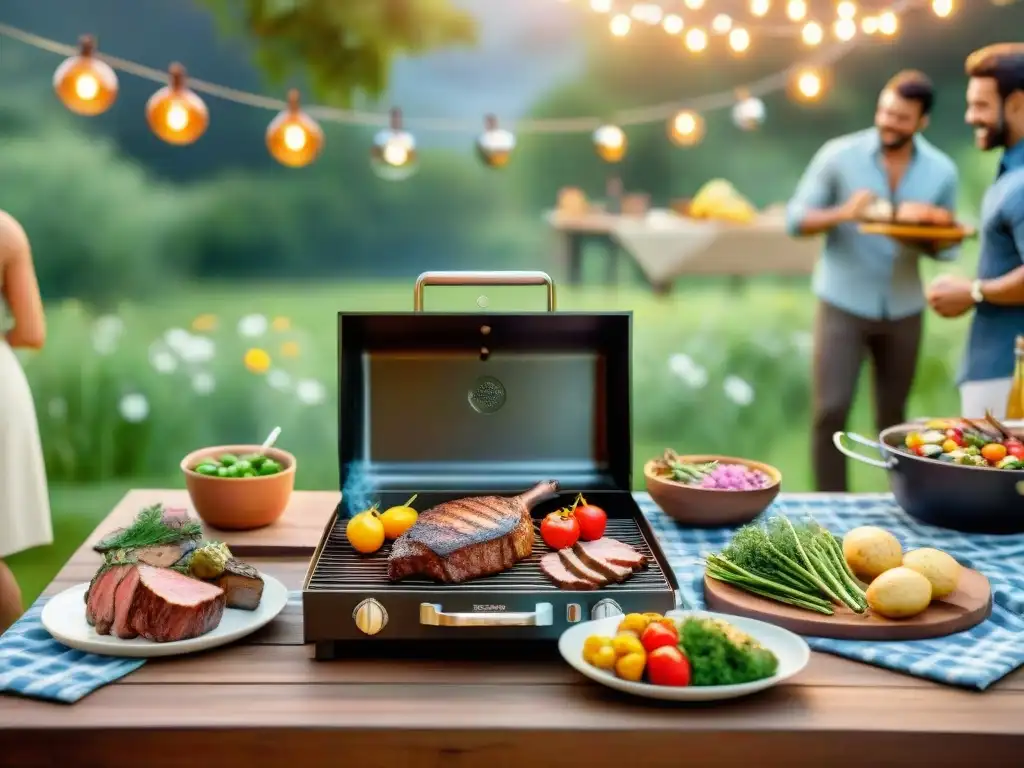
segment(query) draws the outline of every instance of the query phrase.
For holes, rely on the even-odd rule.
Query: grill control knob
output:
[[[615,601],[609,598],[601,600],[592,607],[591,614],[591,619],[595,620],[623,614],[621,606]]]
[[[358,604],[352,614],[356,625],[359,630],[368,635],[375,635],[383,630],[388,621],[388,615],[382,604],[373,598],[368,598]]]

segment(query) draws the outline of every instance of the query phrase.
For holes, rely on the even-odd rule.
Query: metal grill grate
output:
[[[354,551],[345,538],[345,521],[335,516],[326,542],[314,567],[307,586],[307,591],[391,590],[407,592],[423,592],[456,589],[511,592],[561,589],[544,574],[539,565],[540,557],[551,551],[538,537],[532,555],[504,572],[457,585],[441,584],[422,578],[409,578],[397,583],[390,582],[387,577],[387,559],[390,543],[371,556],[364,556]],[[623,583],[606,585],[600,591],[609,592],[671,590],[671,585],[654,556],[637,520],[609,518],[605,535],[631,545],[647,558],[647,567],[635,573]]]

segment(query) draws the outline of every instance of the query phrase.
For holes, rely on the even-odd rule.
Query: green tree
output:
[[[399,56],[418,55],[437,48],[475,43],[476,23],[469,14],[454,7],[451,0],[247,0],[241,4],[234,0],[202,0],[230,30],[256,37],[258,62],[273,80],[279,82],[297,70],[304,70],[317,97],[330,103],[347,106],[361,93],[375,98],[385,91],[392,62]]]

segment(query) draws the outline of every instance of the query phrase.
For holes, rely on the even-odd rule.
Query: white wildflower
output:
[[[194,392],[200,395],[208,395],[215,391],[216,383],[214,376],[208,372],[202,371],[194,374],[191,380],[192,387]]]
[[[216,353],[216,346],[212,339],[204,336],[191,336],[186,344],[183,345],[178,351],[182,359],[187,363],[195,364],[208,362],[212,360]]]
[[[184,349],[188,346],[192,338],[191,334],[186,330],[179,328],[171,328],[164,333],[164,341],[169,349],[175,353],[180,355]]]
[[[320,382],[312,379],[305,379],[297,382],[296,389],[296,395],[301,402],[306,405],[316,405],[322,403],[326,397],[326,389]]]
[[[174,372],[178,366],[178,360],[168,347],[163,344],[158,342],[151,346],[149,352],[149,361],[154,370],[162,374],[169,374]]]
[[[736,376],[731,375],[726,377],[723,388],[726,396],[734,403],[742,407],[749,406],[754,400],[754,391],[751,385],[744,380]]]
[[[133,423],[138,423],[143,421],[148,417],[150,409],[147,398],[142,393],[130,393],[123,396],[118,404],[120,414],[124,420]]]
[[[269,324],[265,316],[258,314],[251,314],[244,317],[239,321],[237,330],[239,335],[252,338],[261,336],[267,331]]]
[[[696,389],[702,388],[707,384],[708,378],[707,371],[686,354],[680,353],[672,355],[669,359],[669,370],[691,388]]]
[[[280,391],[285,391],[291,386],[291,377],[286,371],[279,369],[274,369],[268,373],[267,378],[268,384],[274,389]]]

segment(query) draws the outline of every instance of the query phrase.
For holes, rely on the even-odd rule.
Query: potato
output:
[[[902,565],[902,548],[898,540],[886,530],[872,526],[863,526],[851,530],[843,537],[843,552],[845,560],[855,574],[866,582],[870,582],[884,572]]]
[[[912,569],[900,566],[886,571],[873,580],[866,591],[866,596],[869,607],[875,613],[891,619],[899,619],[910,618],[923,612],[930,604],[932,597],[931,583],[923,575]]]
[[[931,548],[923,548],[908,552],[904,555],[903,566],[911,569],[925,576],[931,584],[933,599],[945,597],[955,591],[959,581],[962,569],[961,565],[951,556],[943,551]]]

